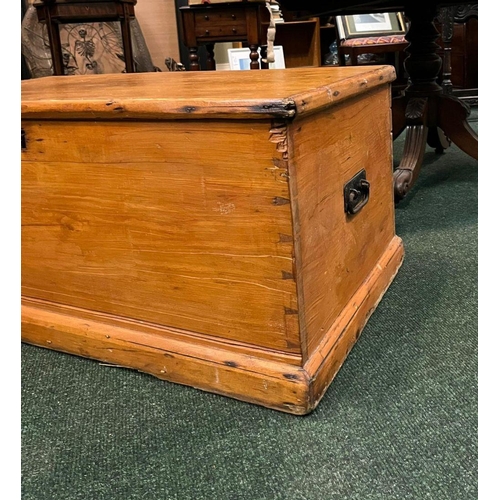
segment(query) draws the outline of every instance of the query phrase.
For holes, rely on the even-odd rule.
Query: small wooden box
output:
[[[22,341],[33,344],[132,368],[175,382],[296,414],[307,414],[317,405],[403,261],[403,245],[395,234],[392,172],[390,84],[395,75],[391,66],[310,68],[262,71],[149,73],[56,77],[22,81]]]

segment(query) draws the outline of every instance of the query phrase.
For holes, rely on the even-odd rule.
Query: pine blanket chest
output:
[[[395,235],[392,171],[390,85],[395,73],[391,66],[312,68],[260,71],[143,73],[39,78],[22,82],[22,342],[140,370],[160,378],[291,413],[304,414],[314,409],[339,369],[402,262],[404,252],[400,238]]]

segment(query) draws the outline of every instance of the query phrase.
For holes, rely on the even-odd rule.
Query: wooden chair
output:
[[[60,24],[103,22],[119,21],[121,29],[123,52],[126,72],[134,72],[134,64],[130,20],[135,18],[134,7],[138,0],[35,0],[33,4],[36,10],[40,22],[46,23],[53,65],[53,75],[65,75],[65,69],[63,49],[61,45],[60,30]]]

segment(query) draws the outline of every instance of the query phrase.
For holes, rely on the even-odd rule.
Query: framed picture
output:
[[[228,56],[230,68],[232,70],[250,70],[250,48],[239,48],[233,49],[228,49]],[[269,64],[269,69],[285,69],[285,62],[283,48],[282,46],[274,46],[275,62]],[[260,64],[260,48],[258,49],[259,55],[259,66]]]
[[[390,12],[388,13],[356,14],[357,15],[337,16],[336,19],[340,39],[346,39],[364,37],[405,34],[406,32],[406,27],[402,12]]]

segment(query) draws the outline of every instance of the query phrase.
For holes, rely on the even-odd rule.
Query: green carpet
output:
[[[23,344],[22,349],[22,496],[23,500],[275,500],[394,500],[476,500],[478,493],[477,443],[478,245],[478,163],[454,146],[438,156],[429,147],[418,183],[396,210],[396,232],[404,241],[406,252],[404,264],[318,408],[307,417],[298,417],[161,381],[147,375]],[[394,145],[396,165],[402,153],[403,136]],[[477,131],[477,107],[471,115],[471,124]]]

